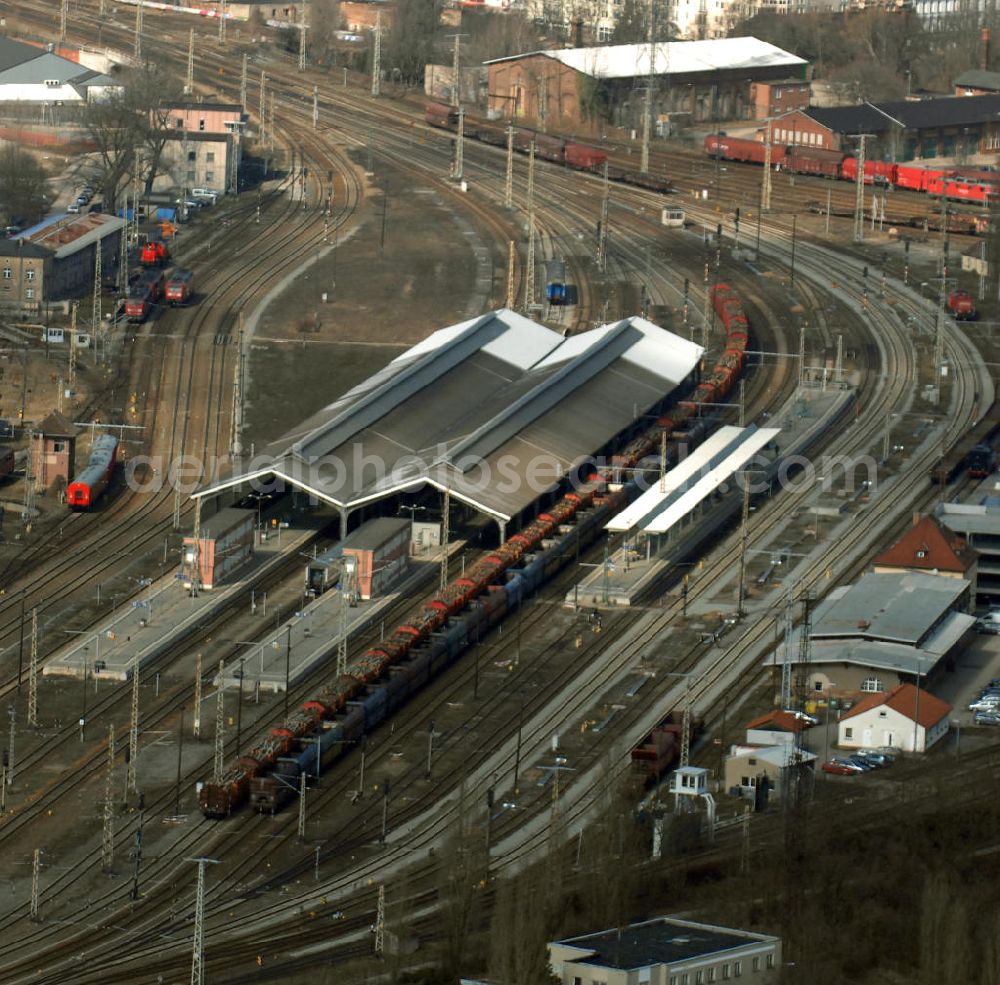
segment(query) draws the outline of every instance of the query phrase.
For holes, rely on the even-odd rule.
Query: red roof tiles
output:
[[[965,574],[975,563],[975,551],[961,538],[944,528],[934,516],[915,517],[914,523],[891,548],[874,559],[875,567],[890,567],[926,571],[941,571]]]
[[[888,692],[879,692],[867,696],[839,717],[842,721],[883,705],[894,710],[912,721],[917,718],[918,724],[929,729],[951,713],[952,706],[924,689],[920,689],[918,698],[918,690],[913,684],[900,684]]]

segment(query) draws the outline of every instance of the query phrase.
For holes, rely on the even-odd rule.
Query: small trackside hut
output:
[[[401,576],[409,562],[411,536],[411,521],[404,518],[378,518],[367,522],[345,540],[343,550],[345,565],[350,557],[355,560],[353,580],[353,589],[361,599],[368,600],[385,592],[389,586]]]
[[[233,507],[224,509],[202,521],[200,535],[197,539],[192,535],[184,538],[182,550],[181,578],[186,588],[192,588],[193,576],[196,572],[198,588],[212,589],[230,578],[233,572],[250,560],[253,555],[255,512]]]

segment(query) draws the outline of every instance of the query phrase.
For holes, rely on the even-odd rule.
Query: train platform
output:
[[[241,569],[237,580],[213,590],[203,590],[194,598],[182,583],[180,573],[175,572],[146,584],[138,597],[117,607],[109,618],[78,634],[64,647],[47,658],[41,672],[46,676],[88,677],[118,681],[128,681],[136,664],[141,668],[235,597],[249,594],[254,583],[283,561],[288,551],[300,551],[318,532],[313,527],[299,526],[266,532],[266,539],[257,538],[252,559]]]
[[[738,520],[743,495],[731,476],[742,467],[733,445],[735,428],[721,428],[683,462],[667,473],[668,485],[661,496],[656,483],[609,525],[609,532],[622,532],[622,543],[584,575],[563,600],[567,606],[594,608],[631,606],[647,594],[669,567],[687,568],[696,552],[712,535]],[[777,444],[777,452],[764,453],[767,482],[773,482],[782,472],[782,463],[805,453],[820,433],[845,414],[855,398],[853,389],[803,388],[757,432]],[[648,529],[638,529],[641,521]]]
[[[213,685],[238,690],[242,681],[243,691],[280,693],[335,655],[345,628],[348,640],[358,632],[375,625],[383,614],[402,597],[414,594],[420,586],[439,572],[441,563],[434,555],[423,559],[411,558],[409,566],[386,594],[346,606],[343,593],[333,588],[311,601],[282,625],[258,640],[245,642],[246,655],[224,667],[222,675],[214,674]],[[463,547],[464,542],[456,541],[449,545],[449,555]],[[383,626],[381,630],[392,632],[396,626]]]

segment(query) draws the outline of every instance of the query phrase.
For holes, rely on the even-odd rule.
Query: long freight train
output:
[[[665,432],[671,440],[674,454],[681,443],[691,447],[706,433],[701,409],[724,400],[741,370],[748,345],[749,323],[739,298],[730,286],[720,282],[711,288],[711,303],[726,332],[726,346],[716,365],[700,382],[693,393],[613,457],[611,463],[571,491],[425,604],[415,617],[352,664],[352,674],[340,676],[226,770],[218,782],[205,782],[199,789],[199,806],[207,818],[223,819],[250,799],[258,811],[274,812],[291,796],[303,772],[317,772],[319,761],[344,754],[345,747],[379,725],[430,679],[436,676],[466,648],[575,555],[577,546],[585,546],[597,537],[605,525],[638,491],[635,480],[619,481],[658,447]]]
[[[956,168],[949,169],[931,168],[866,159],[864,166],[864,183],[885,185],[902,189],[919,191],[953,200],[987,206],[1000,200],[1000,173]],[[839,151],[795,145],[771,143],[771,166],[776,169],[855,182],[857,178],[858,163],[856,158]],[[764,143],[756,140],[710,134],[704,141],[704,150],[709,157],[741,162],[763,164],[766,152]]]
[[[608,163],[608,151],[515,125],[513,129],[513,147],[517,152],[527,154],[533,142],[536,156],[574,169],[603,174],[606,165],[609,180],[662,193],[670,193],[674,190],[670,181],[663,177],[622,168]],[[508,137],[506,128],[466,117],[463,122],[463,137],[506,148]],[[458,111],[453,107],[431,102],[426,108],[425,120],[429,125],[458,132]]]

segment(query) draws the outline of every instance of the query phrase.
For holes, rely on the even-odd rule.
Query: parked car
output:
[[[1000,725],[1000,710],[995,711],[977,711],[974,716],[974,724],[979,725]]]
[[[80,204],[74,202],[66,207],[66,212],[72,214],[78,214],[81,212],[81,208]]]
[[[852,770],[856,773],[861,773],[866,772],[871,768],[863,766],[849,757],[835,757],[830,761]]]
[[[986,696],[973,701],[969,706],[969,710],[976,711],[988,711],[1000,709],[1000,697]]]
[[[829,774],[842,775],[854,775],[859,772],[857,769],[842,763],[835,760],[831,760],[823,763],[821,767],[822,771]]]
[[[878,766],[885,767],[890,765],[894,762],[895,756],[885,751],[872,748],[864,748],[857,751],[856,756],[862,757],[866,760],[871,761]]]
[[[13,424],[8,420],[4,419],[0,419],[0,438],[13,438],[15,434]]]
[[[876,754],[865,754],[857,753],[849,758],[873,769],[879,769],[888,764],[888,761],[880,755]]]

